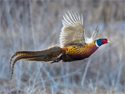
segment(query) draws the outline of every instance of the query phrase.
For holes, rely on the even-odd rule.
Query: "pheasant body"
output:
[[[23,59],[23,60],[34,61],[51,62],[51,63],[58,62],[61,60],[64,62],[68,62],[72,61],[81,60],[87,58],[91,55],[102,45],[108,43],[108,42],[107,38],[95,39],[99,30],[97,27],[95,31],[92,35],[91,38],[87,38],[85,35],[85,30],[83,26],[83,17],[78,14],[73,13],[71,12],[67,12],[69,13],[64,15],[63,18],[62,22],[63,26],[60,35],[60,45],[61,47],[56,46],[49,48],[45,50],[39,51],[19,51],[15,52],[15,54],[11,57],[10,62],[10,69],[12,68],[11,77],[12,80],[13,70],[14,72],[14,66],[17,61]],[[11,62],[12,64],[12,66],[11,67]],[[13,64],[12,62],[13,61]]]
[[[87,58],[94,52],[99,48],[93,43],[95,42],[88,44],[84,44],[80,46],[79,45],[75,45],[67,47],[62,48],[63,52],[65,52],[62,57],[62,59],[64,62],[68,61],[72,61],[81,60]],[[70,58],[70,60],[67,59]]]

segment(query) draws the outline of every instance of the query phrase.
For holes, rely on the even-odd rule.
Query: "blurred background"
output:
[[[0,94],[61,94],[125,94],[125,1],[123,0],[0,0]],[[59,46],[59,36],[62,26],[62,22],[61,24],[62,17],[67,11],[71,11],[82,14],[84,18],[84,28],[85,26],[87,36],[91,36],[91,34],[99,24],[99,33],[98,38],[102,38],[104,37],[108,38],[111,42],[111,44],[107,44],[100,47],[98,51],[97,51],[89,58],[84,60],[72,62],[63,63],[63,62],[52,64],[41,62],[18,61],[15,65],[13,78],[10,82],[10,77],[11,73],[9,71],[9,61],[11,57],[16,51],[29,50],[42,50],[55,45]]]

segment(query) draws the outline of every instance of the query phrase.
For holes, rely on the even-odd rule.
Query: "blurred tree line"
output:
[[[1,16],[0,21],[2,25],[2,26],[6,26],[9,24],[6,14],[8,10],[9,14],[10,15],[11,15],[13,19],[16,19],[16,14],[15,9],[19,12],[20,20],[21,23],[23,19],[23,16],[28,15],[30,16],[32,12],[32,14],[36,17],[41,15],[41,18],[43,13],[46,13],[46,15],[50,15],[50,17],[53,14],[55,18],[56,19],[60,13],[61,14],[63,15],[67,10],[76,11],[74,12],[78,11],[78,12],[83,14],[84,16],[84,22],[87,23],[93,23],[101,21],[106,27],[109,22],[124,21],[125,21],[125,1],[123,0],[9,0],[11,1],[5,0],[1,0],[0,2],[0,6]],[[30,13],[30,8],[28,8],[32,6],[33,11],[31,12]],[[31,21],[30,17],[28,17],[29,22]],[[5,9],[8,8],[10,9]],[[37,10],[37,14],[36,12]],[[51,15],[50,14],[51,11]],[[43,12],[40,12],[41,11]]]

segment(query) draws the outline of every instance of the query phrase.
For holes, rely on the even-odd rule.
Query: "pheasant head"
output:
[[[95,40],[95,44],[98,48],[99,47],[104,44],[109,43],[109,40],[106,38],[103,38]]]

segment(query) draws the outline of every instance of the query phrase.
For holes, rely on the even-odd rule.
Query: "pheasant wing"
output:
[[[63,18],[62,23],[63,25],[60,36],[60,43],[61,47],[63,47],[71,45],[81,44],[85,43],[84,33],[83,22],[83,16],[81,15],[70,12],[69,11],[66,15],[65,13],[65,17],[64,15]]]

